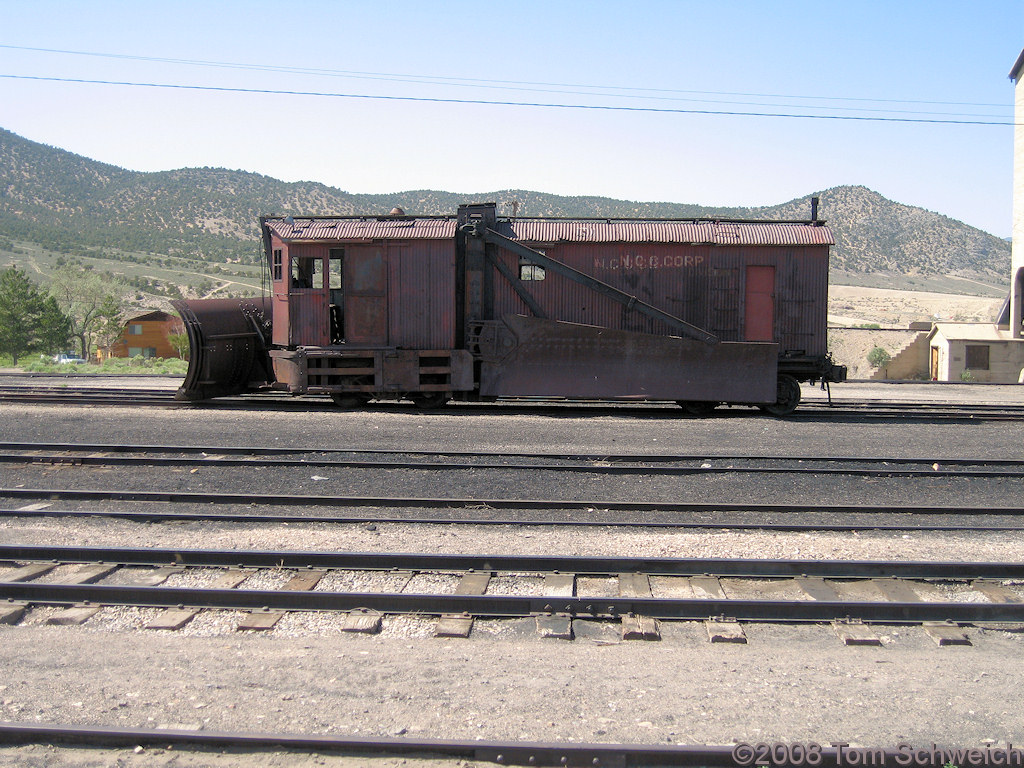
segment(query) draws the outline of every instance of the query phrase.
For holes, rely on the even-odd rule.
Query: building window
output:
[[[322,259],[311,257],[292,258],[292,287],[302,289],[323,289]]]
[[[545,267],[532,262],[525,258],[520,258],[519,263],[519,279],[522,281],[539,281],[545,279]]]
[[[343,283],[343,271],[344,248],[331,248],[329,251],[329,289],[336,291],[342,289]],[[332,293],[332,303],[334,298]]]
[[[969,370],[989,370],[989,357],[990,347],[987,345],[966,345],[966,368]]]
[[[143,326],[140,324],[129,324],[129,335],[142,335],[143,331]]]
[[[276,281],[280,281],[283,276],[283,256],[282,249],[274,249],[272,256],[273,280]]]

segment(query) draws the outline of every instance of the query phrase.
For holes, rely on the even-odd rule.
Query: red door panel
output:
[[[774,329],[774,308],[775,266],[747,266],[746,272],[744,331],[744,341],[773,341]]]

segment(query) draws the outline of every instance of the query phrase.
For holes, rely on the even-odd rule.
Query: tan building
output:
[[[965,381],[989,383],[1013,383],[1019,381],[1024,360],[1024,343],[1011,337],[1010,332],[993,324],[965,323],[935,323],[928,335],[930,354],[929,366],[931,379],[941,381]]]
[[[182,322],[177,316],[161,311],[154,311],[131,318],[127,321],[121,335],[110,348],[109,357],[138,357],[178,358],[179,354],[169,341],[169,334],[184,332]]]
[[[942,381],[972,381],[998,383],[1024,383],[1024,50],[1008,73],[1015,86],[1015,115],[1013,185],[1013,222],[1009,302],[998,322],[993,324],[936,323],[929,334],[929,371],[932,379]]]
[[[1013,338],[1021,338],[1024,318],[1024,52],[1022,50],[1008,76],[1014,81],[1015,93],[1015,118],[1013,164],[1013,209],[1009,329]]]

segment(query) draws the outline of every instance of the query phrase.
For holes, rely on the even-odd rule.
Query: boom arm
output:
[[[713,345],[719,342],[718,337],[704,330],[578,270],[502,235],[487,227],[481,222],[466,224],[463,228],[467,235],[478,237],[487,242],[512,252],[584,286],[633,310],[665,323],[685,336]]]

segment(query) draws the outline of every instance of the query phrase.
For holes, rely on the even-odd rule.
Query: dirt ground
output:
[[[907,328],[910,322],[924,321],[971,322],[994,322],[1004,299],[925,292],[892,290],[838,285],[829,285],[828,317],[830,325],[859,325],[876,322],[885,328]]]
[[[893,357],[918,336],[920,332],[907,330],[911,322],[994,322],[1002,305],[1003,299],[926,292],[893,290],[837,285],[830,285],[829,290],[828,315],[829,329],[829,349],[835,361],[848,366],[848,376],[852,379],[868,379],[876,371],[867,361],[867,355],[875,347],[882,347]],[[877,323],[881,328],[877,330],[855,328],[864,325]]]

